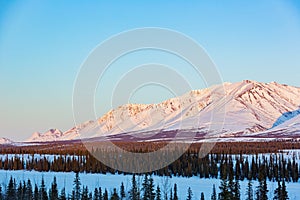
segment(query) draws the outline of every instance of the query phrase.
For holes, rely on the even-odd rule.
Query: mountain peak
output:
[[[0,144],[3,145],[11,144],[14,142],[12,141],[11,140],[7,138],[1,137],[0,140]]]
[[[44,141],[54,141],[58,139],[63,135],[62,131],[61,131],[58,129],[50,129],[44,133],[34,132],[31,137],[26,140],[26,142],[30,142],[39,141],[37,142]]]
[[[61,134],[62,132],[58,129],[48,129],[50,130],[43,134],[48,134],[46,133],[53,134]]]
[[[249,84],[250,83],[255,83],[253,84],[259,83],[259,82],[252,80],[244,80],[241,82]]]

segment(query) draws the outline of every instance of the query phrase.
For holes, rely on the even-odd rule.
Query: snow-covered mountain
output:
[[[2,145],[7,144],[11,144],[14,142],[9,139],[2,137],[0,139],[0,144]]]
[[[96,137],[106,135],[113,135],[122,133],[153,132],[157,131],[182,130],[198,130],[203,132],[207,132],[215,136],[236,136],[269,130],[273,127],[274,129],[284,124],[286,120],[290,121],[294,117],[298,116],[296,112],[300,107],[300,88],[276,83],[262,83],[247,80],[237,83],[227,83],[200,90],[192,91],[182,96],[168,100],[158,104],[127,104],[114,109],[110,111],[95,121],[90,121],[69,130],[63,133],[57,130],[53,132],[48,132],[43,134],[35,133],[28,141],[70,140],[71,139]]]
[[[79,138],[79,130],[80,130],[94,122],[92,121],[88,121],[86,122],[81,124],[70,129],[65,132],[60,131],[62,130],[55,129],[51,129],[48,131],[44,133],[41,133],[37,132],[33,133],[31,137],[26,140],[25,142],[40,142],[55,141],[70,140],[74,139]]]
[[[277,126],[271,129],[265,131],[249,134],[244,135],[246,136],[260,138],[274,138],[283,139],[287,138],[292,139],[300,139],[300,115],[295,115],[295,117],[291,118]]]
[[[25,142],[29,142],[46,141],[55,141],[62,137],[63,135],[62,131],[61,131],[57,129],[50,129],[50,130],[44,133],[34,132],[31,137],[26,140]]]
[[[91,120],[92,121],[87,121],[72,128],[63,133],[63,136],[59,139],[62,140],[68,140],[75,139],[80,137],[80,131],[85,128],[85,127],[90,126],[95,122]]]

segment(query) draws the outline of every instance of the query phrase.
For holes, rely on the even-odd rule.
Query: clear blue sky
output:
[[[281,0],[227,1],[176,1],[90,1],[52,0],[14,1],[2,0],[0,4],[0,90],[1,94],[0,115],[0,136],[18,140],[26,139],[35,131],[43,132],[50,128],[58,128],[64,130],[73,127],[72,106],[72,93],[74,80],[81,64],[95,46],[110,36],[129,29],[144,27],[162,27],[176,30],[191,37],[204,47],[216,64],[222,76],[224,81],[233,82],[249,79],[265,82],[275,81],[291,85],[300,86],[300,1]],[[152,97],[154,102],[170,97],[166,92],[156,96],[154,91]],[[110,109],[109,105],[97,104],[100,108],[100,114]],[[148,98],[147,103],[153,101]],[[142,99],[136,98],[141,101],[147,101]]]

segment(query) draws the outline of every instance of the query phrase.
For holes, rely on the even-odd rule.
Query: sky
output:
[[[300,3],[296,0],[289,0],[217,1],[213,0],[201,1],[196,0],[188,1],[95,1],[47,0],[7,1],[0,1],[0,91],[1,95],[0,112],[0,137],[6,137],[18,141],[28,138],[35,131],[44,132],[51,128],[57,128],[65,131],[74,126],[72,106],[72,96],[74,84],[81,65],[95,47],[111,36],[127,30],[146,27],[158,27],[174,30],[186,35],[194,40],[203,47],[215,64],[223,80],[227,82],[236,82],[247,79],[263,82],[269,82],[274,81],[300,87]],[[193,89],[200,89],[205,87],[204,81],[196,79],[187,69],[187,64],[165,53],[158,53],[154,51],[132,53],[126,58],[122,58],[112,66],[110,74],[101,81],[95,95],[97,117],[113,108],[105,94],[111,90],[112,82],[116,78],[115,73],[121,76],[126,66],[131,67],[144,63],[166,61],[170,65],[185,76],[190,76],[193,83]],[[154,84],[135,89],[128,102],[139,103],[156,103],[176,95],[166,88]]]

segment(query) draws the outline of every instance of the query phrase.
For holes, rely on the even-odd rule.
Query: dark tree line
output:
[[[258,154],[250,156],[241,155],[219,154],[210,154],[203,158],[199,158],[197,153],[195,153],[188,151],[170,165],[152,173],[161,176],[181,176],[185,177],[198,176],[201,178],[219,178],[231,176],[238,180],[259,180],[259,171],[264,170],[268,181],[278,181],[283,179],[287,182],[295,182],[299,181],[299,172],[300,170],[296,156],[291,159],[286,157],[282,154],[258,155]],[[53,160],[47,160],[46,156],[35,158],[33,154],[30,159],[25,159],[23,155],[10,158],[6,157],[4,160],[0,161],[0,169],[9,170],[21,170],[50,171],[59,172],[57,171],[69,172],[106,173],[122,173],[106,166],[88,153],[87,154],[76,156],[61,155],[55,156]],[[134,165],[134,163],[122,159],[120,165]],[[172,156],[172,152],[168,152],[163,155],[166,156]],[[103,152],[99,150],[98,153],[106,153],[110,155],[114,155],[110,152]],[[139,165],[147,164],[146,162],[144,163],[139,163]],[[115,158],[113,162],[119,162]],[[156,159],[159,163],[160,158]]]
[[[257,142],[220,142],[216,143],[211,151],[212,154],[249,154],[272,153],[277,153],[283,150],[288,149],[300,149],[300,143],[296,140],[290,139],[292,140]],[[88,151],[86,149],[89,143],[82,144],[80,140],[78,141],[72,141],[70,142],[66,141],[44,142],[37,145],[22,146],[6,145],[0,145],[0,154],[41,154],[64,155],[86,155]],[[117,141],[119,142],[114,141],[113,143],[123,149],[132,152],[138,152],[140,153],[157,151],[159,149],[168,145],[167,151],[175,151],[176,149],[180,148],[181,144],[179,143],[174,143],[174,146],[168,142],[151,142]],[[105,143],[101,142],[95,143],[91,143],[92,149],[100,148],[101,151],[107,151],[107,147]],[[193,143],[189,148],[189,152],[194,153],[198,152],[202,145],[201,143]]]
[[[162,189],[158,183],[156,187],[155,186],[152,176],[148,174],[143,175],[143,179],[141,184],[137,180],[137,176],[133,174],[130,188],[126,192],[123,182],[121,184],[119,189],[113,188],[110,192],[106,188],[96,187],[91,190],[86,186],[82,186],[80,180],[79,173],[76,173],[73,183],[73,188],[70,194],[66,194],[64,186],[60,191],[57,186],[56,177],[54,177],[53,181],[49,187],[47,188],[44,181],[44,178],[42,178],[40,185],[32,185],[31,180],[17,182],[12,176],[7,184],[3,189],[0,185],[0,200],[13,200],[17,199],[24,200],[126,200],[176,200],[180,199],[178,196],[177,186],[176,182],[173,187],[162,185]],[[219,187],[220,191],[217,195],[215,186],[214,184],[210,200],[240,200],[241,198],[239,180],[234,178],[232,173],[228,176],[222,177],[220,186]],[[259,171],[259,184],[254,192],[252,182],[253,181],[249,180],[244,200],[268,200],[268,190],[265,171]],[[289,198],[284,179],[283,181],[278,181],[278,187],[274,192],[274,196],[273,200],[288,200]],[[189,186],[187,191],[186,198],[188,200],[194,199],[193,192]],[[204,200],[205,198],[204,193],[200,192],[200,200]],[[163,193],[167,194],[164,196],[161,194]]]
[[[229,168],[229,173],[224,173],[222,177],[221,176],[220,192],[217,197],[215,186],[213,186],[213,191],[211,196],[211,200],[240,200],[241,198],[240,190],[240,186],[239,182],[240,180],[238,176],[240,174],[234,173],[233,168]],[[251,178],[248,180],[248,184],[246,189],[246,193],[244,195],[246,200],[268,200],[268,192],[269,192],[267,184],[268,175],[267,172],[267,168],[262,165],[258,171],[258,180],[259,184],[254,191]],[[289,200],[288,194],[285,183],[285,178],[281,178],[283,179],[278,180],[278,187],[274,192],[274,196],[273,200]]]
[[[86,186],[81,186],[80,178],[79,177],[79,173],[76,173],[73,184],[73,189],[70,194],[66,194],[65,188],[61,188],[60,192],[57,186],[56,177],[54,177],[53,181],[49,188],[46,187],[44,180],[44,178],[42,178],[40,185],[34,184],[33,186],[29,178],[25,183],[25,181],[17,183],[15,179],[11,176],[8,184],[4,187],[4,191],[0,186],[0,200],[17,200],[15,199],[24,200],[120,200],[125,198],[125,192],[124,195],[121,186],[121,194],[117,193],[117,189],[115,187],[109,195],[107,189],[102,190],[101,187],[97,188],[97,187],[92,191]]]
[[[4,186],[4,191],[0,185],[0,200],[17,200],[15,199],[24,200],[123,200],[127,199],[132,200],[161,200],[166,199],[161,196],[161,189],[159,185],[155,186],[154,181],[151,175],[145,174],[141,186],[136,179],[136,174],[133,175],[130,189],[127,192],[122,181],[119,191],[117,188],[113,188],[109,193],[106,188],[96,187],[91,191],[87,186],[82,186],[80,180],[79,173],[76,173],[73,183],[73,189],[70,194],[66,194],[65,187],[64,187],[59,191],[55,176],[49,188],[46,187],[45,182],[43,176],[40,185],[34,184],[33,186],[30,180],[17,182],[13,177],[10,177],[8,184]],[[173,187],[170,191],[170,198],[167,198],[167,200],[178,200],[177,187],[176,183],[173,190]],[[192,192],[190,188],[188,190],[187,198],[192,198]],[[162,188],[163,190],[167,190],[169,188]]]

